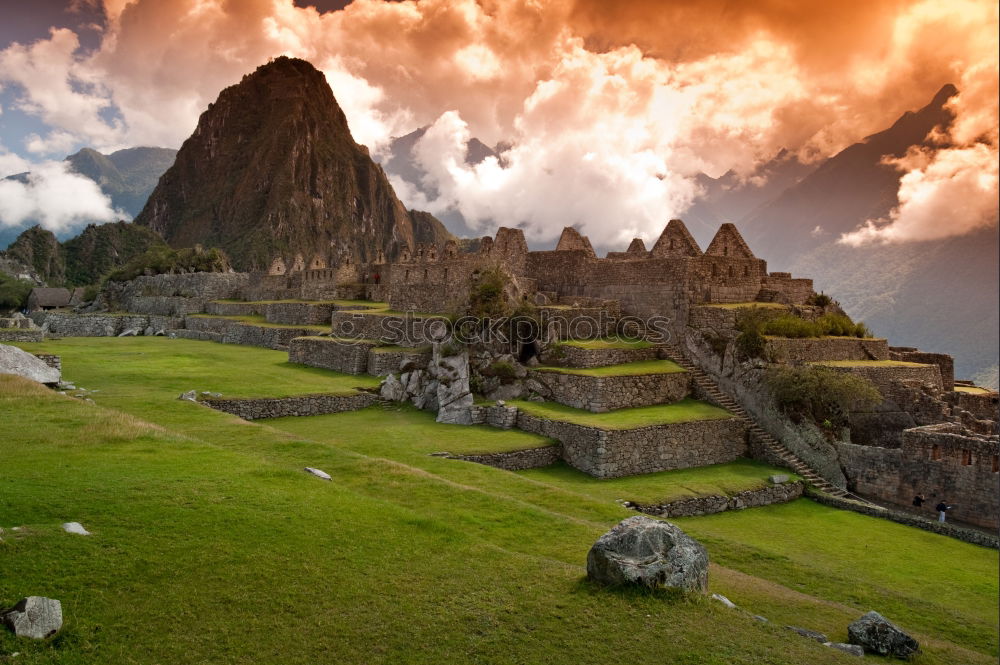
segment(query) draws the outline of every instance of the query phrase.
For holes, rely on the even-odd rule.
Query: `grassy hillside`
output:
[[[523,433],[433,424],[429,416],[406,408],[251,423],[176,398],[184,389],[214,390],[228,395],[293,394],[347,389],[371,380],[287,364],[282,352],[166,338],[67,339],[22,346],[62,354],[65,377],[90,390],[94,405],[7,377],[0,377],[0,411],[4,416],[0,479],[0,606],[32,593],[63,600],[66,628],[50,642],[30,644],[0,630],[0,656],[19,650],[19,663],[847,663],[855,660],[784,630],[785,621],[845,638],[848,621],[875,607],[913,632],[926,647],[920,663],[995,663],[997,569],[996,552],[802,500],[783,506],[678,521],[710,549],[710,588],[773,620],[767,625],[706,599],[598,589],[585,581],[585,554],[597,536],[631,513],[609,498],[634,480],[590,482],[543,470],[519,475],[426,454],[462,442],[503,448],[539,441]],[[714,486],[757,481],[767,468],[710,468]],[[664,493],[709,479],[662,474]],[[94,535],[82,538],[61,532],[59,523],[80,520]],[[322,468],[334,477],[329,483],[301,472],[306,465]]]

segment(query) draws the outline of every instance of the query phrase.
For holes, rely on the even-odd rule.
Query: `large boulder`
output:
[[[33,355],[13,346],[0,344],[0,374],[13,374],[44,384],[55,384],[59,382],[61,374],[59,370],[52,367]]]
[[[920,652],[918,642],[880,614],[874,611],[870,611],[850,624],[848,628],[849,643],[862,646],[866,652],[871,652],[884,656],[892,656],[903,659],[908,659]]]
[[[14,607],[4,611],[0,611],[0,618],[17,636],[35,639],[44,639],[56,633],[62,626],[62,615],[61,604],[59,600],[36,596],[30,596],[19,601]]]
[[[432,369],[437,380],[437,389],[436,393],[438,408],[437,422],[456,424],[471,424],[470,408],[475,403],[470,389],[468,353],[463,351],[454,355],[441,355],[441,344],[435,344],[432,360]]]
[[[635,516],[626,519],[601,536],[588,553],[587,572],[590,579],[605,585],[640,585],[652,588],[664,587],[703,592],[707,591],[708,556],[704,547],[673,524],[642,516]]]

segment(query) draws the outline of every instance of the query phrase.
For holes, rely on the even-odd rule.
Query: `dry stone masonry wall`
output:
[[[245,420],[254,420],[292,416],[309,416],[340,413],[357,410],[379,403],[379,398],[372,393],[362,392],[354,395],[333,395],[321,394],[275,398],[244,399],[230,398],[211,398],[198,400],[203,404],[211,408],[240,417]]]
[[[598,377],[550,371],[535,370],[529,373],[530,377],[545,387],[550,399],[561,404],[594,412],[603,412],[616,409],[671,403],[681,400],[688,395],[690,382],[689,375],[685,372],[624,376],[606,376]]]

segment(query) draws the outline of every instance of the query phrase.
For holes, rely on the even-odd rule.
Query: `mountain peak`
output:
[[[928,106],[932,108],[942,108],[948,100],[958,94],[959,91],[955,85],[948,83],[943,86],[936,94]]]
[[[225,249],[238,270],[263,270],[279,257],[287,265],[305,264],[329,266],[373,260],[380,253],[393,259],[404,246],[415,247],[415,220],[396,197],[382,169],[372,161],[367,151],[353,140],[346,119],[323,74],[307,61],[279,56],[222,91],[216,101],[201,115],[197,128],[178,153],[173,167],[165,173],[136,222],[159,232],[173,247],[188,247],[198,243]],[[439,243],[451,237],[441,226]]]

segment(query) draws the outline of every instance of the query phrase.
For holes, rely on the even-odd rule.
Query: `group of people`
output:
[[[938,521],[942,523],[946,522],[946,513],[954,507],[948,504],[943,497],[935,507],[935,509],[938,513]],[[922,508],[924,503],[926,502],[926,497],[921,493],[915,496],[912,503],[916,508]]]

